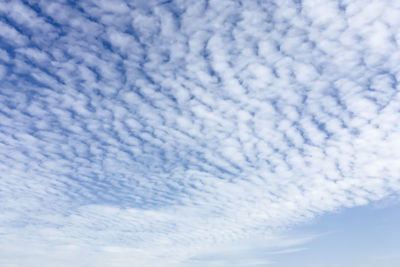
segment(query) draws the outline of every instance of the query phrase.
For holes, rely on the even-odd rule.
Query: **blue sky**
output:
[[[303,245],[304,249],[290,255],[278,255],[273,266],[281,267],[292,266],[309,266],[313,267],[322,266],[332,267],[336,266],[355,267],[376,267],[381,266],[385,267],[396,266],[400,263],[400,256],[399,252],[400,246],[398,242],[400,235],[398,228],[398,223],[400,219],[400,204],[391,203],[390,205],[380,206],[373,205],[360,207],[349,209],[336,213],[323,216],[307,224],[292,230],[292,234],[297,235],[301,234],[306,235],[312,233],[319,233],[320,235],[308,243]]]
[[[175,266],[179,267],[206,266],[393,266],[400,264],[398,238],[400,176],[400,97],[399,92],[400,66],[400,3],[387,0],[326,0],[238,1],[84,0],[80,1],[44,0],[4,0],[0,5],[0,266]]]

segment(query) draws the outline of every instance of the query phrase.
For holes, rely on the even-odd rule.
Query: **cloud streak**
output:
[[[167,266],[183,264],[207,248],[262,236],[271,243],[279,231],[324,213],[365,204],[399,193],[400,185],[399,84],[399,5],[391,1],[141,1],[6,1],[0,5],[0,202],[0,229],[3,243],[15,245],[9,250],[0,251],[1,264],[29,264],[14,257],[23,254],[31,262],[54,262],[84,252],[89,263],[97,261],[93,255],[112,255],[109,263],[96,262],[98,266]],[[38,248],[29,253],[15,248],[22,245]],[[53,246],[54,257],[42,252]]]

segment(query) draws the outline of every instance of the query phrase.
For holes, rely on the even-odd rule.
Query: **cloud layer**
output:
[[[60,1],[32,0],[28,1],[3,1],[0,5],[0,197],[1,264],[50,264],[82,266],[98,261],[96,266],[175,266],[198,260],[198,254],[211,246],[222,246],[260,236],[277,244],[274,235],[278,231],[330,211],[361,205],[400,193],[400,119],[399,108],[400,50],[400,4],[386,0],[223,1]],[[65,262],[85,252],[85,262]],[[236,263],[248,266],[267,263],[254,260]]]

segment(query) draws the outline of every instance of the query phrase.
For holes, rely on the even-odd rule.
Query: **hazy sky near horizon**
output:
[[[400,264],[398,244],[392,240],[399,235],[397,205],[377,209],[373,206],[386,201],[398,203],[400,190],[400,2],[389,0],[279,0],[273,1],[191,0],[112,0],[2,0],[0,7],[0,266],[119,266],[180,267],[203,266],[295,266],[313,266],[310,262],[325,247],[324,253],[342,251],[341,242],[347,243],[351,229],[358,229],[358,236],[340,266],[359,267],[353,264],[357,253],[368,253],[387,260],[385,264]],[[362,247],[377,236],[382,228],[380,218],[390,218],[384,223],[391,232],[380,233],[385,245]],[[367,257],[356,262],[365,267],[376,262]],[[339,222],[335,227],[329,224],[330,220]],[[330,232],[338,228],[344,229],[336,234]]]

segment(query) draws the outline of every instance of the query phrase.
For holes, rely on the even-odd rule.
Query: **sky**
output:
[[[400,2],[389,0],[114,0],[1,0],[0,6],[0,267],[100,266],[136,267],[255,266],[289,267],[298,266],[390,267],[400,265],[399,229],[400,215]]]

